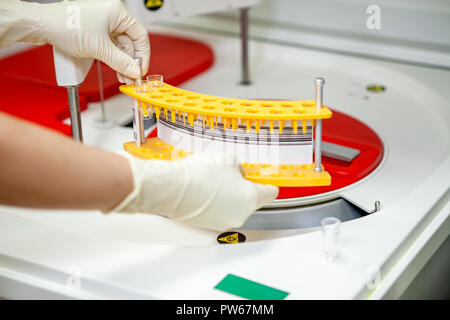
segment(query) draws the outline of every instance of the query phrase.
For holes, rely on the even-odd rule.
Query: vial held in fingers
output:
[[[136,87],[136,93],[141,94],[151,93],[153,88],[152,84],[147,81],[142,81],[140,86],[137,82],[135,83]]]

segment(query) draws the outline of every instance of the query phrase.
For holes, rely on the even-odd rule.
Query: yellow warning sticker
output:
[[[384,92],[386,90],[385,86],[381,85],[370,85],[366,87],[369,92]]]
[[[221,234],[217,237],[217,241],[220,243],[231,243],[229,244],[245,242],[246,238],[242,233],[232,231],[230,232],[226,232]]]
[[[145,5],[148,9],[153,11],[158,9],[162,7],[163,3],[163,0],[145,0],[144,3]]]

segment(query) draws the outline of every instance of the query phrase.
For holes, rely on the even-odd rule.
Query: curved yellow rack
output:
[[[195,93],[165,84],[160,88],[154,88],[148,93],[137,93],[135,85],[124,85],[119,88],[121,92],[136,99],[141,102],[142,110],[145,116],[154,112],[158,119],[163,108],[167,118],[168,110],[177,112],[170,112],[173,123],[177,115],[193,127],[194,121],[201,117],[203,122],[212,128],[219,122],[223,123],[225,129],[231,128],[234,132],[240,123],[247,126],[247,131],[254,127],[256,134],[268,119],[271,133],[273,133],[274,121],[278,120],[279,129],[282,134],[285,120],[290,120],[294,133],[297,133],[299,119],[305,133],[308,119],[314,126],[314,119],[329,119],[332,115],[331,111],[324,105],[318,112],[315,107],[315,101],[311,100],[303,101],[270,101],[237,99],[225,98]]]
[[[330,185],[331,181],[331,177],[328,172],[324,171],[318,172],[314,171],[314,164],[282,164],[278,165],[266,164],[260,164],[242,163],[245,178],[256,183],[269,184],[286,187],[289,186],[293,187],[306,186],[323,186]],[[173,146],[164,142],[158,138],[149,138],[141,147],[137,147],[134,142],[129,142],[124,144],[124,149],[131,154],[137,157],[145,159],[152,159],[172,161],[181,160],[191,155],[191,153]]]
[[[225,98],[195,93],[165,84],[159,88],[153,88],[151,92],[145,93],[137,92],[135,85],[125,85],[120,87],[121,92],[139,101],[138,107],[144,116],[154,113],[157,119],[163,114],[165,119],[175,122],[177,118],[194,127],[195,121],[201,121],[212,129],[219,123],[223,123],[223,130],[231,128],[234,132],[239,126],[245,126],[247,131],[254,129],[257,134],[268,120],[271,134],[274,130],[274,122],[277,121],[278,133],[282,135],[285,121],[289,121],[294,133],[298,134],[298,125],[302,125],[302,131],[306,132],[308,119],[313,127],[316,120],[327,119],[333,116],[331,112],[324,104],[320,110],[316,109],[314,100],[300,101],[271,101],[236,99]],[[314,164],[284,164],[276,165],[243,163],[244,175],[248,180],[260,183],[281,186],[325,186],[331,184],[331,176],[325,171],[314,171]],[[143,135],[143,123],[140,127],[143,138],[138,143],[130,142],[124,144],[125,150],[138,157],[146,159],[179,160],[186,158],[192,153],[174,147],[157,138],[147,139]]]

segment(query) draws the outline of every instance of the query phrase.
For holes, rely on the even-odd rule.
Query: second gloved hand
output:
[[[118,72],[120,82],[138,78],[140,72],[138,64],[132,58],[139,57],[143,58],[142,75],[146,74],[149,66],[150,48],[148,33],[144,27],[129,13],[120,0],[87,0],[65,1],[41,4],[16,0],[3,0],[0,9],[0,47],[10,45],[15,42],[29,42],[37,44],[50,43],[66,54],[76,58],[95,58],[105,63]]]
[[[134,179],[134,190],[114,211],[133,213],[137,212],[152,213],[165,216],[173,220],[189,224],[197,227],[221,231],[242,226],[250,215],[259,208],[273,201],[278,196],[278,187],[253,183],[243,178],[240,165],[235,158],[219,153],[199,153],[180,161],[144,160],[127,155],[132,171]]]

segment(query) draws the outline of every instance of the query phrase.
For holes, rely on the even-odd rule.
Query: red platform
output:
[[[322,157],[322,162],[325,169],[331,175],[332,185],[323,187],[280,187],[278,199],[294,198],[308,196],[328,192],[339,189],[354,183],[366,176],[376,168],[382,160],[383,154],[383,145],[381,140],[375,132],[363,123],[356,119],[340,112],[334,111],[331,119],[323,120],[323,141],[330,142],[360,150],[360,154],[350,163],[326,157]],[[149,137],[157,137],[157,131],[155,128],[149,135]]]
[[[0,101],[0,111],[41,125],[60,132],[71,137],[71,126],[61,122],[70,116],[67,97],[67,93],[50,87],[36,87],[35,85],[22,81],[7,79],[0,77],[1,98]],[[87,102],[85,96],[80,96],[80,109],[84,111],[87,107]]]
[[[163,74],[165,82],[175,86],[190,79],[209,68],[213,64],[214,56],[212,50],[203,43],[188,39],[155,34],[149,36],[151,43],[151,56],[149,74]],[[53,88],[57,90],[65,91],[65,88],[58,87],[54,70],[52,46],[46,45],[33,48],[20,53],[0,60],[0,78],[15,79],[39,86]],[[79,89],[80,95],[85,96],[88,101],[99,101],[100,98],[96,65],[94,64]],[[116,76],[116,72],[102,63],[102,71],[104,86],[104,94],[106,99],[119,93],[119,82]],[[2,91],[6,89],[1,87]]]
[[[383,145],[381,140],[377,134],[370,128],[360,121],[341,112],[333,111],[333,115],[331,119],[323,120],[323,141],[334,143],[360,150],[360,154],[350,163],[322,156],[322,162],[325,169],[331,175],[332,183],[330,186],[322,187],[310,187],[304,188],[286,187],[280,188],[279,199],[302,197],[328,192],[339,189],[359,181],[373,171],[379,164],[383,157]]]

